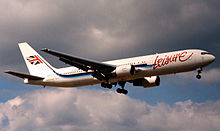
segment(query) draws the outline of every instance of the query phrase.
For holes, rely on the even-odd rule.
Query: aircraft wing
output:
[[[15,76],[21,78],[25,79],[26,78],[32,80],[41,80],[45,78],[40,77],[27,74],[20,73],[11,71],[7,71],[4,73],[7,73]]]
[[[107,64],[93,60],[88,59],[76,56],[74,56],[66,54],[60,52],[45,48],[45,49],[40,50],[42,51],[55,56],[60,58],[58,59],[65,63],[76,67],[82,70],[86,71],[91,70],[103,73],[104,74],[106,74],[112,72],[114,69],[115,71],[116,66],[108,64]]]

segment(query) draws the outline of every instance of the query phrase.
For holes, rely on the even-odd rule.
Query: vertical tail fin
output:
[[[20,43],[18,44],[24,59],[30,74],[36,76],[42,77],[46,77],[48,75],[53,73],[53,67],[42,57],[27,43]]]

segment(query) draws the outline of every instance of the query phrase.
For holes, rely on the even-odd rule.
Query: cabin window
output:
[[[206,52],[201,52],[201,55],[211,54],[212,53]]]

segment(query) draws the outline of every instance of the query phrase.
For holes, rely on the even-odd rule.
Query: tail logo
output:
[[[43,63],[41,59],[36,55],[32,55],[34,56],[30,56],[25,59],[29,61],[27,62],[29,62],[33,65],[35,65]]]

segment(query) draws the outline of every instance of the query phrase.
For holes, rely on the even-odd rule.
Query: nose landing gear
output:
[[[202,71],[202,68],[201,68],[197,70],[198,74],[196,76],[197,79],[201,79],[201,75],[200,75]]]

